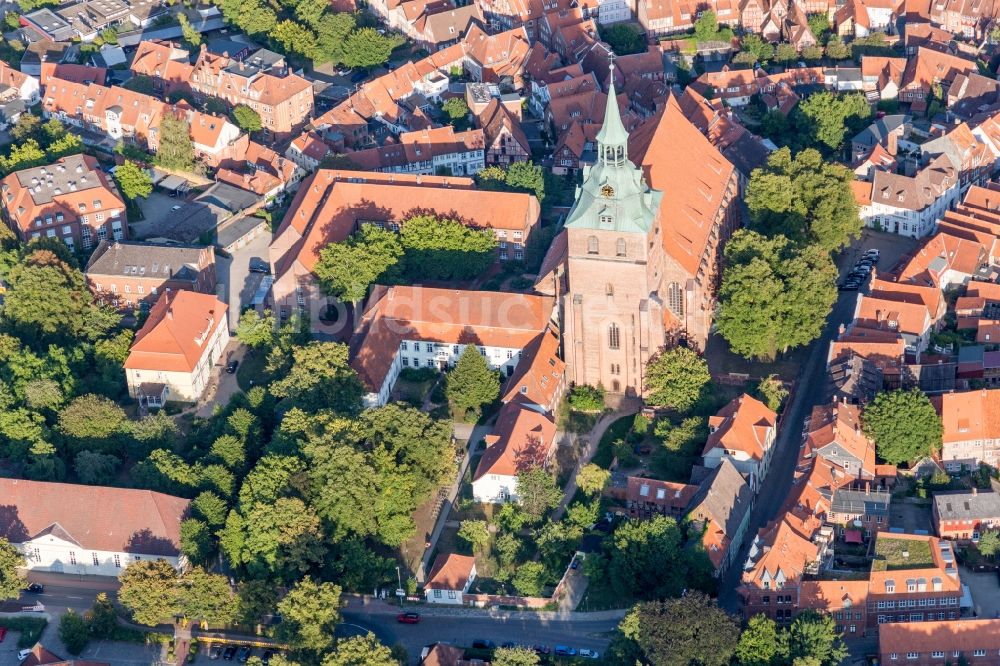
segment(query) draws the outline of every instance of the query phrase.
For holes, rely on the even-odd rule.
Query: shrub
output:
[[[568,398],[568,402],[572,409],[580,411],[600,411],[604,409],[604,390],[602,386],[576,385],[571,390]]]

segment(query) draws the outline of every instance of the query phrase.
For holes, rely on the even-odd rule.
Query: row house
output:
[[[532,79],[529,105],[534,113],[539,116],[544,116],[552,100],[600,90],[600,85],[594,73],[584,74],[578,65],[574,68],[564,68],[565,75],[551,80],[540,80]]]
[[[874,556],[869,577],[868,608],[868,625],[871,630],[880,629],[881,625],[895,623],[910,623],[939,620],[955,620],[959,618],[962,588],[952,543],[932,536],[898,533],[878,532],[874,546]]]
[[[443,172],[458,176],[472,176],[485,167],[485,146],[484,131],[479,128],[456,133],[451,125],[438,128],[400,134],[398,144],[391,144],[350,153],[349,158],[359,169],[389,173],[423,174],[430,175]]]
[[[851,35],[858,38],[865,37],[875,32],[887,34],[894,34],[896,30],[896,22],[905,9],[905,3],[901,0],[853,0],[840,5],[833,18],[833,22],[839,35],[844,36]]]
[[[915,55],[908,58],[898,96],[899,102],[910,103],[913,112],[925,110],[928,99],[937,85],[941,87],[942,95],[946,96],[951,84],[958,75],[963,74],[967,75],[979,71],[974,61],[925,47],[917,47]]]
[[[475,228],[492,230],[498,241],[498,257],[499,261],[524,259],[526,246],[540,221],[540,207],[534,195],[511,192],[488,192],[474,189],[474,182],[468,178],[321,169],[301,184],[272,242],[269,253],[275,279],[272,292],[276,307],[287,316],[295,307],[304,307],[309,299],[326,299],[318,290],[313,272],[321,249],[332,242],[341,242],[366,223],[397,230],[404,221],[418,212],[428,212],[457,220]]]
[[[283,191],[299,180],[302,171],[294,161],[278,154],[273,150],[257,142],[248,141],[246,152],[238,159],[228,160],[221,164],[216,174],[216,181],[225,182],[258,195],[264,198],[270,198]]]
[[[987,530],[995,530],[1000,527],[1000,495],[992,490],[981,492],[974,486],[971,490],[935,492],[932,508],[932,515],[935,531],[940,538],[966,542],[978,542],[982,534]]]
[[[690,31],[701,12],[704,6],[691,0],[653,0],[637,3],[637,20],[647,35],[658,36]],[[720,25],[735,27],[740,23],[740,12],[739,3],[734,0],[714,0],[711,4],[711,8],[716,14]]]
[[[626,479],[626,486],[623,498],[628,515],[633,518],[648,519],[658,515],[679,519],[683,518],[691,501],[698,489],[698,485],[678,483],[631,476]]]
[[[767,474],[772,456],[777,429],[777,414],[763,403],[750,395],[743,394],[730,402],[715,415],[709,418],[709,434],[703,453],[704,465],[711,469],[718,467],[724,459],[728,459],[748,481],[752,492],[756,493]]]
[[[488,34],[477,25],[473,23],[461,44],[464,50],[463,66],[465,70],[475,81],[486,82],[498,82],[509,80],[514,90],[520,90],[524,86],[523,72],[530,50],[529,40],[524,28],[517,28],[493,35]]]
[[[194,68],[190,63],[191,55],[189,51],[172,42],[153,40],[144,40],[137,45],[130,68],[134,75],[146,77],[150,81],[153,91],[158,97],[165,98],[173,93],[188,91]]]
[[[464,36],[472,23],[483,24],[484,18],[477,3],[472,3],[458,8],[445,0],[408,0],[398,3],[389,13],[387,24],[391,29],[398,30],[429,52],[433,52],[456,43]]]
[[[861,69],[863,90],[870,101],[898,99],[899,90],[903,83],[907,59],[903,58],[864,55],[861,60]]]
[[[872,364],[882,376],[883,389],[900,388],[905,356],[905,343],[899,332],[885,329],[876,329],[853,325],[849,329],[843,326],[836,339],[831,342],[828,357],[828,364],[840,359],[858,357]]]
[[[721,577],[733,563],[741,550],[749,522],[753,500],[753,492],[744,477],[729,459],[723,459],[719,465],[709,473],[692,498],[687,511],[686,519],[696,533],[700,530],[702,545],[714,567],[715,577]]]
[[[32,106],[38,103],[40,99],[40,91],[39,79],[17,70],[4,63],[0,63],[0,104],[5,106],[15,101],[20,101],[26,106]]]
[[[844,475],[863,480],[874,480],[876,463],[874,442],[864,434],[861,425],[861,410],[859,406],[847,403],[828,403],[813,407],[806,429],[805,440],[803,446],[803,455],[808,457],[813,456],[821,458],[841,469]]]
[[[41,237],[61,239],[72,249],[79,247],[86,250],[105,240],[121,241],[128,237],[125,203],[116,186],[92,156],[79,154],[60,158],[53,164],[21,170],[10,174],[0,181],[0,194],[4,219],[22,243]]]
[[[900,334],[906,344],[907,351],[918,354],[927,348],[931,333],[936,329],[933,319],[925,304],[904,299],[898,299],[890,295],[868,294],[858,299],[854,315],[854,323],[867,328],[886,329]]]
[[[917,624],[898,624],[882,626],[878,641],[879,663],[888,666],[895,664],[904,664],[916,666],[940,666],[947,663],[966,664],[970,666],[989,666],[997,663],[1000,658],[1000,619],[965,619],[957,621],[936,621]]]
[[[545,12],[556,10],[560,7],[560,0],[482,0],[477,3],[480,7],[491,32],[501,32],[517,28],[523,28],[531,43],[537,39],[538,23]]]
[[[403,368],[432,368],[443,372],[454,366],[467,345],[475,345],[491,367],[501,371],[502,376],[512,376],[524,348],[547,329],[553,310],[553,298],[524,294],[466,291],[420,287],[379,287],[372,293],[351,344],[351,363],[366,389],[364,400],[366,407],[382,406],[388,402],[395,382]]]
[[[209,247],[130,241],[110,241],[104,240],[96,248],[88,261],[84,272],[89,288],[98,300],[125,311],[130,311],[137,307],[146,310],[164,292],[185,290],[214,295],[217,282],[214,249]]]
[[[995,115],[1000,108],[1000,82],[986,76],[976,73],[956,75],[949,88],[946,101],[949,116],[968,123],[985,112]]]
[[[882,146],[892,156],[896,155],[900,141],[906,141],[910,136],[912,129],[912,117],[904,114],[891,114],[878,119],[856,135],[851,140],[851,156],[856,160],[869,154],[875,146]]]
[[[111,140],[133,143],[155,153],[159,144],[159,126],[165,116],[170,115],[187,122],[196,157],[210,166],[216,166],[224,160],[245,154],[248,147],[248,138],[242,134],[238,127],[224,118],[193,110],[186,102],[171,106],[153,97],[115,86],[106,87],[95,84],[84,84],[52,79],[46,88],[42,103],[43,115],[89,130],[103,133]]]
[[[872,180],[866,204],[860,207],[860,215],[868,227],[915,238],[921,238],[932,232],[936,221],[960,196],[959,173],[948,156],[942,154],[911,176],[875,169],[871,171]]]
[[[954,472],[977,468],[981,462],[996,467],[1000,450],[1000,426],[992,416],[1000,409],[1000,389],[982,389],[968,392],[952,392],[932,397],[932,401],[942,420],[943,430],[941,459],[947,471]]]
[[[579,173],[585,168],[594,164],[596,157],[596,136],[600,130],[600,126],[592,123],[583,124],[578,122],[573,122],[566,131],[561,133],[553,152],[552,173],[556,175],[575,175]]]
[[[486,165],[496,165],[505,167],[516,162],[528,161],[531,157],[531,147],[521,125],[519,110],[513,111],[498,98],[493,98],[477,118],[483,132]]]
[[[996,144],[983,127],[983,132],[975,132],[967,123],[961,123],[942,136],[922,144],[920,148],[923,159],[933,159],[942,155],[947,156],[958,175],[958,183],[960,190],[960,195],[964,195],[971,185],[984,185],[994,171],[995,161],[1000,155],[1000,144]]]
[[[975,238],[963,233],[956,234],[946,230],[941,230],[910,255],[904,256],[895,271],[900,282],[916,282],[936,286],[943,291],[954,286],[966,285],[975,277],[982,277],[988,270],[990,261],[988,250]]]
[[[290,138],[308,122],[312,114],[314,100],[312,82],[285,70],[276,72],[243,60],[239,61],[209,53],[203,44],[189,81],[190,89],[200,101],[210,98],[223,100],[231,107],[242,105],[248,106],[260,116],[264,136],[270,139]]]
[[[554,418],[545,408],[524,399],[517,397],[501,406],[495,425],[489,435],[484,436],[486,447],[472,477],[473,500],[482,503],[503,503],[518,500],[518,474],[538,468],[548,468],[556,448],[556,424]]]
[[[1000,11],[1000,7],[992,0],[931,0],[929,10],[930,19],[933,23],[956,36],[960,36],[970,40],[978,40],[982,38]]]
[[[861,543],[865,542],[878,532],[889,528],[889,512],[891,501],[891,493],[878,489],[873,489],[871,484],[863,484],[863,488],[847,487],[836,488],[833,492],[829,514],[827,518],[828,522],[836,527],[838,533],[846,542]]]

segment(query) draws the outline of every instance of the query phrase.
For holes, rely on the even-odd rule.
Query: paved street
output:
[[[830,342],[837,335],[839,327],[852,321],[859,292],[841,292],[820,338],[813,343],[797,378],[796,389],[776,441],[776,448],[769,472],[762,485],[752,512],[743,547],[734,562],[720,582],[719,604],[733,612],[739,611],[740,605],[736,589],[739,585],[743,567],[753,540],[760,529],[776,517],[790,491],[800,446],[804,421],[814,406],[823,402],[826,397],[826,362]],[[879,267],[884,270],[893,266],[900,256],[913,245],[908,239],[873,233],[866,230],[861,240],[846,252],[838,264],[843,272],[848,271],[856,258],[867,248],[876,247],[882,251]]]
[[[475,639],[490,640],[499,645],[509,641],[524,644],[553,646],[558,644],[604,651],[609,643],[611,634],[620,621],[620,613],[589,613],[597,619],[592,619],[586,614],[574,614],[571,619],[561,619],[554,613],[514,613],[500,612],[489,615],[469,610],[460,615],[438,616],[428,615],[434,611],[421,609],[422,621],[415,625],[403,625],[395,622],[395,611],[388,611],[381,608],[359,608],[353,604],[343,612],[345,624],[340,629],[348,635],[372,631],[387,645],[402,643],[407,650],[411,664],[417,664],[421,647],[439,641],[468,646]]]

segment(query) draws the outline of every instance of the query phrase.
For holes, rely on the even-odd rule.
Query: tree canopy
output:
[[[867,405],[862,414],[863,431],[874,441],[877,455],[890,464],[910,463],[925,455],[931,455],[941,447],[943,428],[941,419],[928,397],[920,389],[900,390],[880,392],[872,402]]]
[[[459,415],[463,415],[470,410],[478,410],[498,399],[500,391],[500,372],[490,368],[488,361],[474,344],[466,344],[454,368],[446,375],[445,393]]]
[[[115,169],[114,177],[122,194],[129,200],[148,197],[152,191],[152,180],[148,172],[131,160],[127,160]]]
[[[366,224],[342,242],[329,244],[322,249],[314,271],[325,291],[341,300],[355,304],[364,299],[370,286],[375,283],[390,284],[398,280],[404,253],[398,234],[370,224]]]
[[[766,167],[754,170],[747,188],[745,199],[750,215],[751,228],[770,236],[783,235],[799,243],[816,243],[828,251],[838,250],[860,235],[862,224],[850,185],[854,174],[846,167],[825,162],[816,150],[802,150],[793,159],[788,148],[782,148],[770,156]]]
[[[828,91],[821,91],[808,96],[800,102],[793,113],[797,127],[799,127],[803,137],[809,144],[820,147],[825,150],[836,150],[841,147],[848,132],[859,129],[869,120],[873,113],[872,108],[862,93],[840,94]]]
[[[262,130],[262,122],[259,114],[253,109],[245,105],[241,104],[234,107],[232,113],[233,118],[237,125],[244,131],[250,133],[256,132]]]
[[[156,162],[159,166],[169,169],[188,172],[195,171],[195,159],[194,146],[190,136],[187,122],[177,118],[170,114],[166,114],[161,121],[159,131],[159,140],[156,152]]]
[[[648,393],[647,401],[651,404],[670,407],[682,413],[688,411],[698,402],[711,379],[706,360],[687,347],[674,347],[660,353],[649,361],[646,370],[646,389]]]
[[[727,341],[733,351],[748,358],[773,359],[777,353],[811,342],[821,333],[825,320],[837,298],[835,282],[837,271],[828,253],[818,246],[796,247],[782,235],[769,239],[754,231],[740,230],[730,240],[725,249],[727,264],[723,274],[716,320],[717,330]]]

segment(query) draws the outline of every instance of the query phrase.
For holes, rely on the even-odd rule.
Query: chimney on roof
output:
[[[172,308],[168,307],[166,313],[167,318],[171,320],[173,319],[173,317]]]

